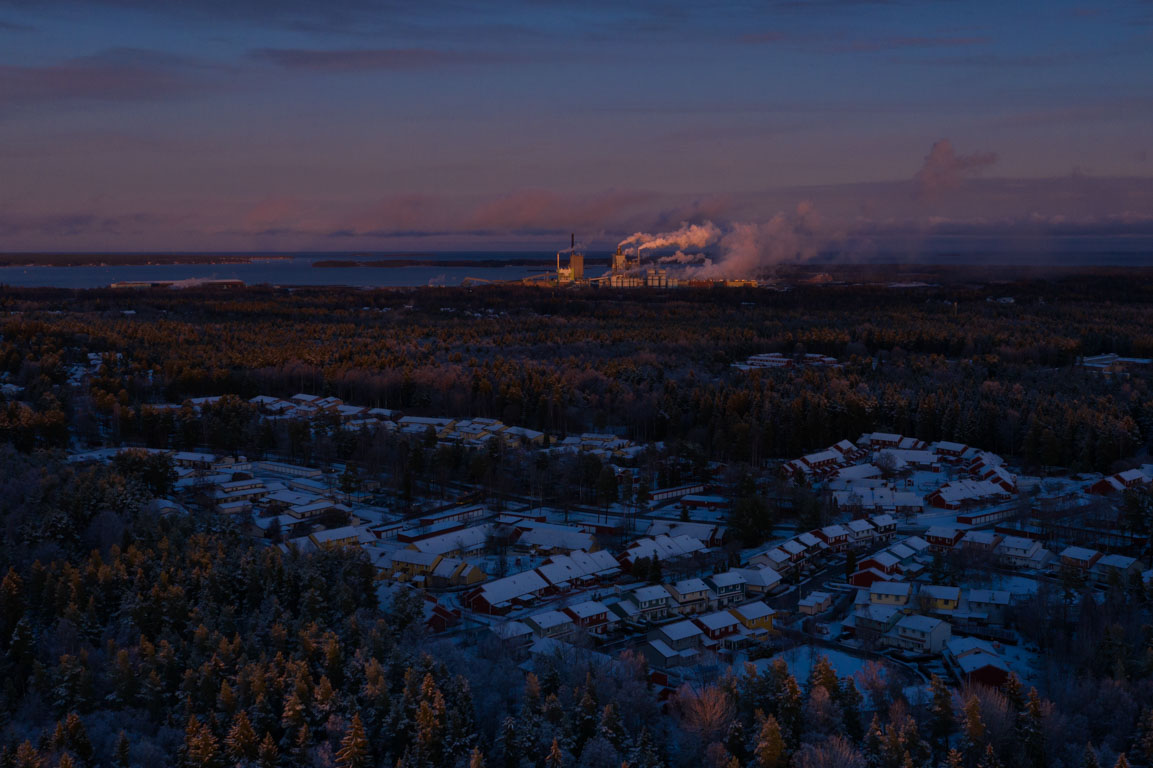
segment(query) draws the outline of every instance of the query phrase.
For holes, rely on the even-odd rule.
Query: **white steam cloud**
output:
[[[682,224],[678,230],[672,232],[653,234],[638,232],[625,239],[618,245],[623,248],[635,245],[641,251],[666,248],[691,249],[699,249],[708,247],[718,240],[722,234],[720,228],[711,222],[706,222],[698,225]]]
[[[780,212],[767,221],[758,223],[734,222],[722,228],[710,221],[697,225],[684,224],[677,231],[657,234],[637,233],[621,242],[621,248],[636,245],[640,251],[676,248],[675,253],[660,256],[655,262],[665,265],[681,265],[686,276],[704,278],[744,278],[764,276],[774,264],[809,260],[818,254],[822,246],[834,240],[823,228],[819,216],[811,202],[801,202],[793,212]],[[705,249],[711,246],[715,253],[686,252],[686,249]]]

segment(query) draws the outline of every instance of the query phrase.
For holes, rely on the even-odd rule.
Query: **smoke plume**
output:
[[[975,174],[997,162],[997,155],[991,152],[957,155],[949,139],[941,139],[934,143],[928,155],[924,158],[923,165],[914,177],[917,193],[920,197],[934,197],[959,186],[966,175]]]
[[[710,221],[698,225],[683,223],[679,229],[673,232],[659,233],[655,235],[641,232],[637,232],[625,239],[619,244],[621,248],[636,245],[640,251],[666,248],[691,249],[699,249],[709,247],[721,237],[721,229]]]

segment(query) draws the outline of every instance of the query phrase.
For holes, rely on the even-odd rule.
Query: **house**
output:
[[[663,585],[654,585],[637,588],[632,592],[631,599],[638,609],[638,618],[643,621],[652,621],[666,617],[669,613],[671,596],[669,591]]]
[[[698,649],[705,635],[700,626],[689,618],[663,625],[652,630],[649,634],[649,638],[661,640],[674,650],[679,652]]]
[[[1061,567],[1068,567],[1088,573],[1102,556],[1099,551],[1077,546],[1069,546],[1059,554]]]
[[[949,527],[937,526],[929,528],[926,532],[924,537],[929,543],[931,550],[935,552],[942,552],[950,550],[961,541],[964,535],[964,531]]]
[[[880,581],[871,585],[869,589],[869,599],[872,604],[902,606],[908,605],[913,595],[913,588],[910,583],[901,581]]]
[[[484,571],[469,562],[455,558],[442,557],[428,576],[428,586],[440,587],[471,586],[485,580],[487,577]]]
[[[576,550],[592,551],[595,547],[595,541],[592,535],[572,526],[526,521],[516,526],[520,533],[516,543],[517,547],[541,554],[567,553]]]
[[[986,623],[1003,624],[1005,612],[1011,603],[1011,593],[1003,590],[973,589],[967,593],[967,601],[970,615],[975,618],[981,615]]]
[[[650,667],[661,669],[667,669],[695,662],[698,655],[697,649],[688,649],[681,651],[676,650],[660,639],[653,639],[641,646],[641,652]]]
[[[781,582],[781,575],[773,569],[767,566],[732,569],[741,574],[745,581],[745,594],[750,595],[762,595],[772,593]]]
[[[773,631],[773,618],[776,612],[762,601],[754,601],[749,603],[730,607],[729,610],[747,630],[756,630]]]
[[[1130,488],[1146,486],[1150,483],[1150,478],[1140,469],[1131,469],[1103,478],[1090,486],[1089,491],[1095,494],[1111,494],[1120,492]]]
[[[1002,541],[1003,535],[993,532],[982,530],[971,530],[965,532],[960,542],[962,549],[983,552],[993,552]]]
[[[946,642],[943,655],[946,665],[953,673],[961,684],[979,684],[1000,689],[1007,680],[1010,673],[1008,664],[993,645],[981,639],[969,637],[953,637]]]
[[[563,612],[570,616],[577,627],[596,635],[604,634],[612,629],[608,608],[598,601],[589,600],[564,607]]]
[[[440,555],[409,550],[399,550],[391,554],[391,563],[395,579],[403,581],[412,581],[423,580],[429,576],[441,559]]]
[[[961,588],[954,586],[922,585],[918,592],[918,603],[922,609],[932,612],[946,611],[950,612],[957,610],[961,601]]]
[[[768,567],[779,573],[787,573],[793,570],[795,566],[789,554],[779,547],[774,547],[750,558],[750,565]]]
[[[723,509],[727,509],[730,505],[729,500],[723,497],[714,495],[687,494],[681,497],[680,502],[682,508],[686,510],[704,510],[713,511]]]
[[[688,557],[705,549],[703,542],[690,536],[680,535],[674,537],[661,535],[650,538],[646,537],[638,539],[631,543],[628,549],[619,556],[620,561],[624,564],[631,567],[632,563],[641,558],[664,560],[670,560]]]
[[[895,518],[888,514],[870,516],[869,520],[875,530],[874,539],[880,542],[885,542],[892,538],[896,533],[896,522]]]
[[[852,623],[857,635],[863,638],[874,638],[882,636],[891,631],[900,617],[904,615],[902,609],[896,606],[875,604],[867,602],[854,604],[854,612],[852,618]]]
[[[522,650],[526,648],[532,643],[533,629],[524,622],[516,621],[508,621],[490,625],[490,629],[498,636],[506,647],[516,650]]]
[[[885,637],[887,644],[893,647],[924,654],[936,654],[942,651],[951,635],[950,625],[943,620],[918,614],[912,614],[902,617]]]
[[[898,581],[901,577],[898,575],[891,575],[874,568],[866,568],[858,570],[849,576],[848,581],[851,586],[867,589],[871,587],[874,583],[884,581]]]
[[[549,610],[528,617],[524,620],[533,630],[538,637],[560,638],[571,634],[576,625],[572,617],[565,613],[555,610]]]
[[[815,591],[798,601],[798,610],[801,614],[808,615],[814,615],[822,613],[832,607],[833,597],[830,593]]]
[[[491,529],[489,525],[482,525],[452,531],[409,543],[409,548],[424,552],[437,554],[448,557],[467,557],[484,553]]]
[[[526,605],[538,598],[549,588],[548,582],[534,570],[530,570],[515,574],[483,584],[462,596],[462,603],[475,612],[502,615],[510,611],[513,607]]]
[[[1115,578],[1120,585],[1128,585],[1134,576],[1138,576],[1145,570],[1143,564],[1137,558],[1116,554],[1109,554],[1101,557],[1092,568],[1095,579],[1102,583],[1108,583]]]
[[[1006,565],[1019,568],[1043,566],[1049,554],[1042,546],[1040,542],[1033,539],[1010,535],[1004,537],[996,547],[994,551],[999,560]]]
[[[900,563],[900,559],[890,551],[882,550],[871,555],[865,558],[858,563],[859,569],[874,569],[888,576],[893,576],[901,574]]]
[[[719,609],[735,603],[744,601],[747,581],[739,571],[732,570],[708,577],[707,581],[715,595],[715,604]]]
[[[841,552],[848,548],[850,535],[849,531],[841,525],[833,524],[811,532],[819,539],[825,542],[829,549],[835,552]]]
[[[849,543],[851,547],[858,548],[866,546],[872,542],[876,530],[872,524],[867,520],[863,519],[849,521],[844,527],[849,531]]]
[[[676,604],[675,608],[678,613],[684,614],[699,613],[709,609],[709,587],[704,581],[698,578],[690,578],[671,584],[664,585]]]
[[[706,639],[701,642],[708,648],[713,644],[725,645],[731,643],[730,639],[739,632],[741,625],[740,621],[729,611],[718,611],[697,617],[693,620],[703,631]]]

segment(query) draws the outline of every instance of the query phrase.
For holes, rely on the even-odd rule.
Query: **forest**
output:
[[[1100,601],[1042,594],[1017,609],[1016,622],[1048,659],[1036,690],[1011,677],[1003,689],[947,687],[939,678],[911,690],[873,663],[851,678],[819,658],[800,680],[781,662],[738,669],[660,697],[641,655],[575,652],[535,658],[527,667],[491,633],[431,636],[419,592],[382,588],[361,550],[281,551],[213,513],[163,514],[152,501],[171,490],[171,466],[126,455],[108,464],[70,464],[65,451],[104,445],[167,447],[319,462],[342,461],[399,498],[463,479],[497,492],[608,505],[621,492],[600,461],[498,449],[470,453],[418,437],[343,430],[336,421],[271,423],[247,400],[256,395],[319,394],[414,415],[497,418],[557,436],[607,430],[653,446],[636,458],[663,487],[723,469],[739,488],[780,461],[871,430],[981,446],[1037,471],[1113,471],[1140,463],[1153,433],[1153,400],[1147,370],[1109,377],[1077,366],[1079,357],[1105,353],[1153,357],[1150,276],[1104,273],[980,281],[970,276],[908,290],[866,284],[794,285],[788,290],[575,291],[511,287],[366,291],[340,288],[133,291],[0,289],[0,532],[0,768],[299,766],[525,768],[833,768],[1153,765],[1153,624],[1144,587],[1116,583]],[[741,372],[732,365],[760,352],[834,355],[841,366]],[[768,509],[739,509],[758,516],[821,515],[820,505],[801,488]],[[194,408],[190,398],[221,395],[217,402]]]

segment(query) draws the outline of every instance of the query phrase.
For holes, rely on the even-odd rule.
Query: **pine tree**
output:
[[[754,752],[757,768],[782,768],[784,764],[784,744],[778,722],[773,716],[769,715],[765,719],[758,735],[757,742]]]
[[[550,750],[545,762],[546,768],[564,768],[563,754],[556,738],[553,738],[551,745]]]
[[[839,699],[843,712],[843,721],[846,735],[854,742],[859,742],[863,737],[861,718],[861,709],[862,697],[852,677],[845,677],[841,682],[841,691]]]
[[[14,764],[15,768],[41,768],[42,764],[40,755],[30,741],[25,741],[16,748]]]
[[[623,751],[627,740],[627,735],[618,713],[616,703],[609,703],[603,708],[597,731],[599,735],[603,737],[608,741],[619,751]]]
[[[521,740],[522,732],[514,718],[508,716],[503,720],[498,740],[502,749],[505,768],[516,768],[520,765],[521,751]]]
[[[1022,719],[1021,740],[1025,753],[1026,762],[1034,768],[1043,768],[1047,765],[1043,723],[1044,714],[1041,700],[1035,688],[1031,688],[1028,700]]]
[[[241,709],[233,719],[232,725],[225,740],[225,745],[229,755],[235,761],[251,760],[256,758],[258,750],[257,736],[245,711]]]
[[[311,735],[307,725],[301,725],[297,730],[291,744],[291,748],[289,753],[290,763],[298,768],[304,768],[312,763],[309,758],[311,743]]]
[[[955,749],[950,749],[946,757],[944,768],[963,768],[964,764],[964,759],[962,753]]]
[[[297,731],[307,723],[307,718],[303,702],[298,692],[294,689],[285,699],[281,720],[281,724],[284,730],[289,733]]]
[[[778,720],[786,745],[796,745],[800,738],[803,716],[803,703],[801,691],[793,675],[786,675],[778,706]]]
[[[1003,765],[997,757],[991,744],[987,744],[980,760],[977,765],[977,768],[1003,768]]]
[[[1008,700],[1011,711],[1015,713],[1021,712],[1025,707],[1025,695],[1023,687],[1019,679],[1015,673],[1010,673],[1002,687],[1002,691]]]
[[[816,687],[824,687],[831,696],[836,696],[839,692],[838,679],[835,671],[827,656],[822,655],[813,667],[809,679],[808,688],[810,692]]]
[[[341,768],[369,768],[371,761],[367,739],[360,715],[356,713],[353,717],[349,728],[342,740],[340,748],[337,753],[337,765]]]
[[[275,741],[270,732],[265,732],[265,735],[259,746],[258,755],[258,761],[260,768],[276,768],[279,757],[279,750]]]
[[[980,704],[976,696],[970,696],[964,706],[964,728],[963,751],[973,759],[981,754],[985,745],[985,727],[981,715]]]
[[[630,756],[630,768],[663,768],[663,763],[653,740],[647,728],[642,727],[640,735]]]
[[[189,719],[186,729],[184,753],[186,765],[190,768],[214,768],[218,763],[218,755],[219,749],[217,740],[208,726],[202,723],[193,715]]]
[[[114,765],[118,768],[129,768],[131,762],[130,757],[130,751],[131,745],[129,740],[125,731],[121,730],[119,733],[114,750]]]
[[[1101,768],[1097,753],[1094,749],[1091,744],[1086,744],[1083,757],[1082,768]]]
[[[1121,753],[1118,758],[1113,768],[1130,768],[1130,764],[1127,758],[1125,753]]]
[[[474,747],[470,755],[469,762],[469,768],[486,768],[486,764],[483,755],[478,748]]]
[[[879,716],[875,712],[864,739],[863,750],[866,763],[869,768],[882,768],[886,763],[886,750]]]
[[[931,707],[931,735],[934,742],[934,751],[939,747],[944,753],[949,751],[949,737],[955,726],[955,719],[952,700],[952,693],[945,684],[937,675],[933,675],[931,679],[932,702]]]

